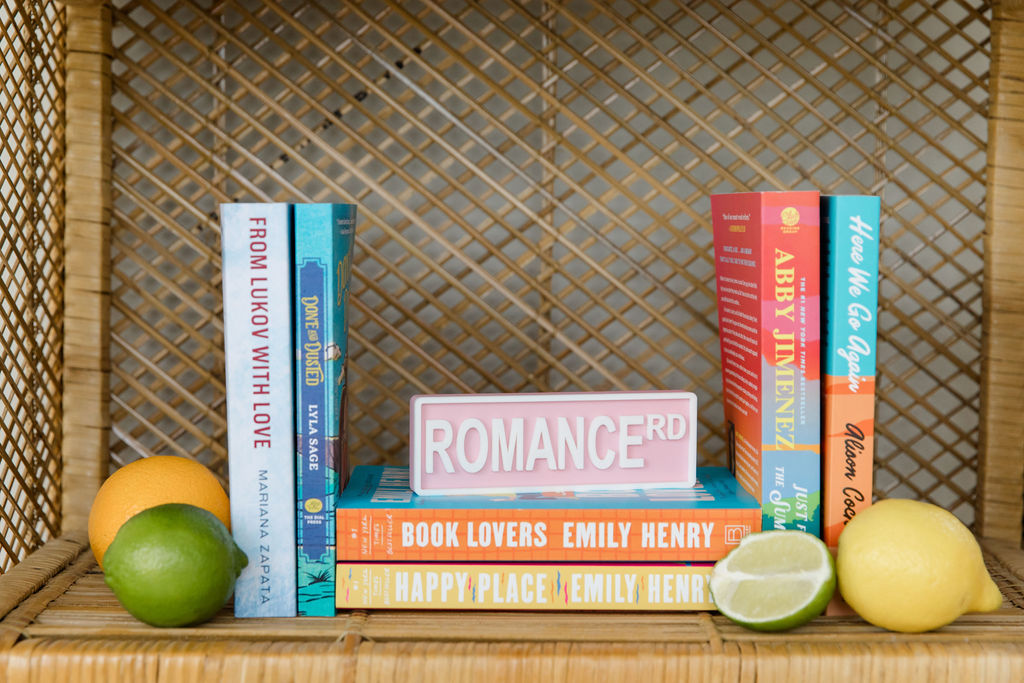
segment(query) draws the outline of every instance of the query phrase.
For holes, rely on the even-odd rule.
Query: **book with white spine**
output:
[[[293,392],[291,207],[283,203],[233,203],[221,205],[223,271],[222,275],[229,473],[232,535],[249,560],[235,587],[234,614],[238,617],[283,617],[296,615],[295,498],[295,461],[296,445]]]

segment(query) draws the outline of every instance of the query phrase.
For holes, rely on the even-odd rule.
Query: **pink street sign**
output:
[[[410,413],[410,476],[412,489],[419,495],[686,487],[695,483],[697,398],[693,393],[675,391],[622,392],[440,395],[413,396]]]

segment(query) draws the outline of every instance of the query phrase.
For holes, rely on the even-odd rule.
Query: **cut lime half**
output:
[[[763,631],[779,631],[799,626],[820,615],[830,601],[837,584],[833,559],[824,543],[813,535],[800,531],[783,530],[754,533],[747,536],[713,568],[710,579],[710,590],[717,609],[728,618],[748,628]]]

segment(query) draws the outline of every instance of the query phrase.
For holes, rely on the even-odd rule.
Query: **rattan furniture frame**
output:
[[[50,163],[56,201],[46,220],[24,218],[29,235],[47,220],[59,240],[41,267],[27,268],[62,303],[47,323],[60,334],[50,382],[60,392],[47,412],[37,380],[16,381],[20,346],[6,335],[8,375],[2,521],[8,564],[0,577],[0,681],[605,680],[1024,680],[1024,230],[1024,3],[998,2],[947,18],[937,8],[849,2],[843,21],[881,16],[887,31],[868,34],[893,56],[879,61],[856,41],[825,48],[830,3],[629,3],[562,7],[562,3],[488,4],[306,3],[350,32],[338,39],[306,22],[301,3],[270,3],[79,2],[35,3],[7,28],[15,41],[52,21],[55,45],[29,41],[41,53],[61,51],[58,62],[28,57],[7,67],[27,79],[48,63],[58,98],[42,108],[61,111],[48,135],[64,139],[60,164],[28,154],[26,165]],[[901,265],[922,255],[900,245],[906,235],[951,257],[905,280],[890,258],[882,304],[887,317],[879,434],[891,451],[879,465],[881,495],[915,495],[947,503],[972,524],[1006,600],[995,614],[968,615],[931,634],[886,633],[852,616],[828,616],[785,634],[753,634],[715,614],[430,612],[354,611],[329,619],[238,620],[226,612],[197,628],[159,630],[131,619],[105,587],[83,532],[93,494],[113,466],[163,448],[182,448],[226,476],[221,366],[202,360],[216,356],[216,334],[197,352],[190,334],[168,333],[161,348],[131,330],[156,330],[168,317],[184,328],[216,327],[219,309],[195,318],[188,306],[162,302],[147,285],[192,304],[216,293],[216,219],[210,198],[351,196],[367,207],[353,320],[353,426],[357,461],[401,462],[403,414],[395,409],[412,391],[656,387],[710,361],[688,376],[709,398],[704,455],[720,462],[724,442],[714,414],[714,341],[707,272],[674,288],[687,294],[660,300],[670,280],[645,281],[625,304],[609,304],[642,271],[654,274],[658,219],[637,229],[631,219],[645,202],[690,227],[672,242],[698,254],[709,244],[693,193],[666,210],[656,189],[697,175],[696,166],[671,155],[693,142],[692,157],[717,169],[706,186],[800,185],[808,168],[835,187],[902,191],[882,203],[894,231],[885,246]],[[914,69],[953,89],[913,115],[914,101],[866,116],[853,96],[814,132],[801,127],[809,107],[824,110],[831,101],[802,91],[820,72],[786,80],[818,49],[849,79],[857,74],[850,55],[866,60],[890,86]],[[836,148],[897,148],[916,135],[922,151],[889,169],[844,173],[832,161],[802,163],[799,155],[827,144],[828,133],[847,140]],[[747,81],[709,51],[706,65],[689,71],[669,57],[710,37],[731,49],[757,52],[774,63]],[[406,52],[367,51],[343,77],[348,98],[313,97],[292,112],[279,103],[321,87],[354,46],[373,46],[412,32]],[[945,218],[943,200],[924,199],[919,215],[905,210],[916,189],[903,184],[912,171],[924,179],[919,191],[966,197],[965,221],[983,225],[983,235],[947,245],[962,218]],[[985,159],[954,178],[926,154],[955,134],[980,140]],[[950,387],[963,376],[978,378],[946,417],[922,412],[939,387],[921,393],[904,379],[917,370]],[[281,70],[276,94],[232,95],[222,81],[243,58],[266,68],[250,80],[258,85]],[[750,90],[778,87],[763,103],[803,102],[804,110],[764,109],[721,127],[714,124]],[[663,132],[679,132],[651,157],[670,170],[628,155],[636,140],[616,142],[622,131]],[[515,208],[543,227],[537,257],[514,251]],[[37,427],[35,440],[15,438],[10,419],[24,404],[50,416],[54,428]],[[528,193],[516,146],[501,142],[517,130],[537,149],[534,194]],[[482,350],[474,329],[494,322],[472,317],[478,309],[514,320],[520,308],[531,313],[497,330]],[[966,65],[981,52],[990,60],[975,82],[962,83],[934,60]],[[473,215],[421,197],[448,197],[460,182],[480,200]],[[184,404],[198,411],[163,428],[165,441],[146,442],[145,429]],[[690,342],[675,366],[659,355],[673,335],[656,331],[666,323]],[[623,334],[594,321],[593,311],[643,315]],[[436,83],[492,88],[469,104],[430,88]],[[563,81],[603,49],[619,59],[565,87]],[[442,280],[401,279],[412,257],[434,264]],[[172,247],[153,239],[145,221],[185,226]],[[207,121],[193,125],[160,112],[197,112],[199,96],[213,102]],[[504,196],[487,169],[502,154],[513,160]],[[971,129],[963,109],[980,87],[984,130]],[[947,297],[928,293],[944,284],[977,319],[943,311]],[[282,32],[231,42],[268,15]],[[354,130],[376,145],[363,164],[350,153]],[[943,448],[900,430],[942,433],[944,421],[953,426]],[[896,304],[904,296],[941,322],[931,327]],[[507,73],[518,58],[537,88],[527,92]],[[591,226],[604,203],[612,217],[581,237],[573,221]],[[409,139],[408,147],[372,135],[391,126]],[[835,121],[847,119],[878,138],[869,144]],[[798,45],[785,43],[812,19],[819,28]],[[267,142],[291,146],[268,162],[260,151]],[[511,93],[507,111],[488,110],[500,90]],[[339,61],[306,54],[317,47],[336,46]],[[164,145],[163,171],[141,151]],[[914,357],[915,344],[932,336],[938,350]],[[235,12],[242,24],[206,20],[217,12]],[[974,46],[956,55],[944,41],[955,37]],[[275,58],[289,36],[297,49],[290,59]],[[775,28],[744,28],[747,12]],[[678,111],[692,115],[692,130],[673,124]],[[191,139],[207,158],[179,155]],[[963,265],[966,290],[946,282]],[[42,510],[39,522],[20,523],[24,510]],[[545,361],[534,373],[519,348]],[[957,325],[968,343],[939,336]],[[147,273],[131,260],[137,251],[153,264]],[[589,280],[593,272],[620,276],[609,284]],[[581,306],[573,296],[588,288],[598,294]],[[668,75],[646,59],[660,50]],[[971,182],[984,187],[984,196],[968,202]],[[20,249],[30,254],[42,244],[27,236]],[[473,21],[491,27],[474,44]],[[950,452],[961,452],[961,464],[944,470]],[[482,242],[490,251],[459,265]],[[458,144],[445,136],[454,127],[466,134]],[[402,200],[389,208],[373,201],[381,196]],[[955,426],[965,405],[971,425]],[[190,283],[214,279],[205,294]],[[519,368],[529,380],[503,380]],[[572,107],[590,101],[592,117]],[[945,228],[928,238],[929,220]]]

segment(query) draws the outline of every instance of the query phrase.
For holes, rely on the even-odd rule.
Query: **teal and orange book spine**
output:
[[[820,387],[820,238],[819,194],[816,190],[719,194],[711,196],[724,409],[732,467],[739,483],[757,498],[762,507],[762,529],[797,529],[821,536]]]
[[[697,468],[697,482],[689,488],[499,493],[463,495],[419,496],[409,488],[409,468],[378,466],[355,467],[350,483],[337,502],[337,560],[349,562],[545,562],[549,563],[717,561],[745,536],[761,527],[760,506],[724,467]]]
[[[295,401],[297,448],[295,463],[297,611],[300,616],[333,616],[335,612],[335,500],[348,478],[346,415],[347,411],[347,309],[357,209],[353,204],[298,204],[294,206],[295,260],[294,276],[295,346]]]
[[[879,265],[880,198],[871,196],[843,195],[821,197],[823,288],[823,410],[822,431],[824,506],[824,541],[834,550],[841,532],[850,519],[872,503],[875,410]]]

